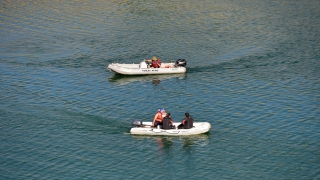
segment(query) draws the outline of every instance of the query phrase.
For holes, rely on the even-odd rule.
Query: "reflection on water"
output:
[[[161,82],[161,80],[157,79],[153,79],[153,84],[160,84]]]
[[[156,140],[157,143],[161,149],[170,149],[172,147],[173,143],[173,141],[168,137],[157,137]]]
[[[161,83],[161,81],[175,78],[178,79],[183,79],[187,77],[186,73],[182,74],[175,74],[157,75],[144,75],[132,76],[128,76],[124,75],[116,74],[110,78],[109,77],[109,82],[116,83],[114,84],[120,85],[124,85],[135,82],[152,82],[153,84],[157,84]]]
[[[183,142],[184,142],[183,148],[188,148],[193,145],[194,145],[194,140],[190,138],[184,138]]]
[[[210,132],[207,132],[207,133],[195,135],[185,136],[156,136],[136,135],[131,135],[131,137],[145,140],[150,138],[154,139],[154,140],[159,147],[161,151],[164,150],[168,150],[173,147],[174,144],[178,145],[181,144],[183,149],[187,149],[194,145],[197,145],[203,147],[208,145],[209,144]]]
[[[210,136],[210,132],[208,132],[206,133],[197,135],[182,137],[183,143],[183,148],[186,149],[187,149],[195,144],[199,144],[200,146],[204,146],[208,145],[208,140]]]

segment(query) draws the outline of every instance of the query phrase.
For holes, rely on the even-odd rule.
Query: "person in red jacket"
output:
[[[148,68],[152,67],[153,68],[160,68],[161,66],[161,60],[155,56],[150,60],[146,60],[148,63]]]
[[[162,123],[163,119],[166,115],[166,113],[164,109],[162,108],[160,108],[156,114],[154,118],[152,123],[152,127],[157,127],[158,125],[162,125],[163,123],[163,121]]]

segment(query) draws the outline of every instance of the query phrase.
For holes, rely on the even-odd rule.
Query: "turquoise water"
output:
[[[1,87],[0,102],[0,179],[320,179],[320,35],[320,2],[315,0],[299,1],[188,1],[66,1],[60,0],[44,2],[36,0],[30,1],[1,1],[0,12],[0,83]],[[163,106],[176,122],[181,121],[185,112],[189,112],[195,120],[209,122],[212,127],[209,133],[190,137],[165,137],[133,136],[129,133],[132,119],[151,121],[156,111]],[[187,74],[126,77],[128,76],[115,75],[106,68],[111,62],[136,63],[156,55],[166,62],[183,58],[187,60]],[[152,79],[160,79],[160,84],[154,84]]]

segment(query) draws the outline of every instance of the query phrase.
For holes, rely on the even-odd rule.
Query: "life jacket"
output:
[[[156,68],[160,68],[161,64],[161,60],[159,59],[152,61],[152,67]]]
[[[157,119],[159,119],[163,120],[162,114],[163,113],[159,112],[157,114]]]

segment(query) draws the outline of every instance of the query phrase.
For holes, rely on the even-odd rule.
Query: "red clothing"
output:
[[[152,63],[152,67],[155,68],[160,68],[161,64],[161,60],[159,59],[155,60],[153,60]]]
[[[157,114],[157,119],[161,120],[162,122],[163,119],[162,114],[163,113],[159,112]]]

